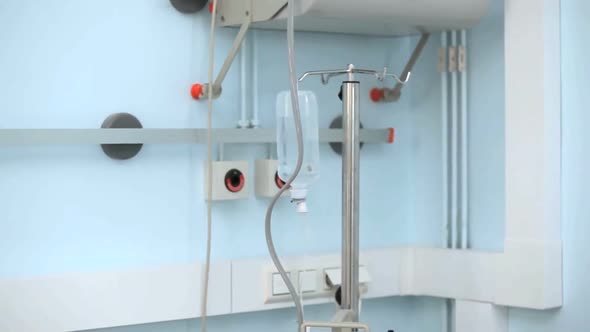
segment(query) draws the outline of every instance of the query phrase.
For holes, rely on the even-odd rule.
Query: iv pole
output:
[[[355,74],[362,74],[374,76],[381,81],[388,77],[392,77],[399,84],[405,84],[409,79],[410,73],[402,80],[394,74],[387,73],[386,68],[381,72],[371,70],[357,69],[350,63],[346,69],[307,72],[299,79],[300,83],[308,76],[317,75],[321,77],[322,83],[327,84],[332,76],[347,75],[347,79],[342,84],[343,130],[344,134],[342,154],[342,265],[341,306],[331,323],[316,323],[306,322],[300,330],[304,331],[304,326],[311,327],[331,327],[336,330],[349,329],[362,329],[368,332],[368,326],[358,323],[359,317],[359,202],[360,195],[359,186],[360,144],[360,82],[355,79]],[[347,322],[351,324],[341,324]]]

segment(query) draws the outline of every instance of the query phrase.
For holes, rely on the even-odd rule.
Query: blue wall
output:
[[[108,114],[125,111],[137,115],[147,128],[205,127],[205,104],[190,100],[188,89],[193,82],[206,79],[208,15],[184,16],[172,9],[167,0],[112,1],[96,3],[57,0],[43,1],[3,1],[0,16],[3,51],[0,56],[2,128],[97,128]],[[113,269],[194,261],[202,258],[205,209],[202,178],[205,147],[149,145],[132,161],[116,162],[105,157],[98,146],[75,146],[7,148],[0,154],[3,179],[0,196],[5,203],[0,261],[0,276],[22,276],[64,272]],[[411,111],[406,100],[394,105],[372,106],[365,97],[362,121],[368,127],[398,127],[397,144],[366,146],[363,150],[363,167],[372,171],[362,173],[362,240],[363,247],[381,247],[410,242],[410,195],[405,191],[410,187],[411,153]],[[313,232],[301,226],[289,203],[279,205],[275,226],[280,251],[285,254],[333,251],[340,247],[339,227],[340,219],[340,159],[326,146],[322,146],[322,177],[311,193],[309,218]],[[299,70],[329,68],[351,62],[363,67],[380,67],[389,62],[393,68],[400,68],[410,51],[410,41],[312,34],[301,34],[297,41]],[[215,228],[213,256],[218,259],[266,255],[262,221],[268,201],[253,198],[243,201],[217,204],[214,210]],[[256,41],[259,46],[261,125],[274,128],[274,106],[276,93],[287,88],[284,32],[258,32]],[[235,65],[224,84],[224,95],[216,104],[214,126],[234,128],[238,120],[239,76]],[[325,128],[340,111],[337,82],[323,88],[317,80],[303,83],[302,88],[317,91],[321,109],[320,125]],[[225,158],[253,160],[267,157],[264,145],[225,146]],[[219,68],[236,30],[219,30],[216,62]],[[364,97],[375,83],[366,81],[362,88]],[[395,210],[381,203],[384,198],[396,202]]]

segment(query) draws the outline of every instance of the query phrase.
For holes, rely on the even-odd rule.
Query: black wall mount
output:
[[[329,127],[331,129],[342,129],[343,124],[343,120],[342,116],[337,116],[339,117],[334,118]],[[329,143],[329,144],[333,151],[339,155],[342,155],[342,143],[332,142]],[[361,150],[364,144],[362,141],[360,145]],[[363,124],[361,123],[360,122],[360,126],[361,130],[363,128]]]
[[[170,0],[170,2],[174,8],[178,11],[182,13],[188,14],[191,13],[195,13],[201,10],[208,4],[208,0]]]
[[[104,153],[109,157],[116,160],[127,160],[133,158],[139,153],[143,146],[143,144],[102,144],[101,147]],[[143,128],[141,123],[134,115],[127,113],[115,113],[106,118],[101,127],[104,129],[124,128],[131,129],[136,129]]]

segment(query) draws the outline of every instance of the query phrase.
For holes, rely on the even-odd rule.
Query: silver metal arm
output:
[[[225,60],[223,65],[217,77],[213,83],[213,98],[217,98],[221,95],[222,91],[222,84],[235,58],[241,47],[243,41],[250,26],[251,22],[248,18],[242,25],[235,39],[231,49]],[[203,97],[208,99],[209,84],[212,83],[207,83],[203,85]]]

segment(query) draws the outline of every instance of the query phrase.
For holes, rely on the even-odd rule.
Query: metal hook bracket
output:
[[[421,54],[431,35],[425,32],[421,37],[413,51],[411,56],[403,70],[401,77],[408,78],[414,66]],[[404,85],[398,82],[392,90],[387,88],[383,89],[383,96],[382,101],[389,102],[394,102],[400,99],[401,95],[401,91]]]
[[[372,70],[364,69],[357,69],[353,64],[349,64],[346,69],[326,70],[310,71],[306,72],[299,78],[299,82],[304,80],[310,76],[320,76],[322,84],[327,85],[331,78],[338,76],[344,75],[348,75],[348,81],[355,81],[355,74],[368,75],[373,76],[379,81],[383,81],[388,78],[392,78],[399,84],[404,85],[409,81],[411,74],[408,72],[403,79],[394,74],[388,72],[386,67],[381,71]]]

